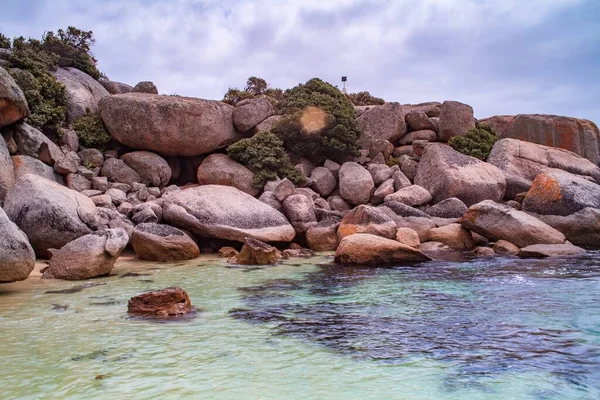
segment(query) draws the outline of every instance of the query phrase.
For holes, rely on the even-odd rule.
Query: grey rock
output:
[[[16,281],[25,280],[34,268],[35,264],[35,254],[33,249],[29,243],[27,236],[10,220],[2,208],[0,208],[0,236],[2,239],[0,242],[0,283],[4,283]]]
[[[337,230],[340,223],[336,220],[332,219],[326,219],[310,227],[306,232],[306,240],[309,248],[314,251],[335,251],[338,245]]]
[[[442,103],[439,124],[439,129],[440,139],[446,142],[454,136],[463,136],[470,130],[475,128],[475,120],[473,114],[473,110],[471,106],[455,101],[446,101]]]
[[[342,212],[350,210],[352,208],[350,204],[344,200],[341,196],[337,195],[333,195],[328,198],[328,202],[330,206],[331,210],[338,211]]]
[[[392,171],[390,167],[384,164],[370,164],[367,168],[373,179],[375,186],[379,185],[383,182],[391,178],[392,174]]]
[[[412,185],[411,181],[406,177],[402,171],[395,171],[394,173],[393,171],[392,179],[394,179],[394,187],[395,191],[397,191],[404,188]]]
[[[383,139],[393,143],[401,137],[407,132],[407,127],[405,121],[405,111],[401,105],[397,103],[385,103],[387,104],[370,107],[361,115],[356,119],[363,133],[363,148],[369,149],[372,139]]]
[[[563,234],[549,225],[534,217],[522,211],[519,211],[504,205],[496,203],[490,200],[486,200],[470,207],[468,211],[464,214],[460,221],[463,227],[470,230],[478,233],[491,240],[507,240],[522,248],[534,244],[559,244],[564,243],[566,239]]]
[[[42,277],[48,279],[81,280],[95,277],[108,275],[112,270],[117,259],[128,243],[129,239],[126,231],[120,227],[116,229],[110,229],[85,235],[68,243],[59,250],[52,251],[52,258],[50,259],[49,266],[44,272]]]
[[[273,192],[278,201],[282,202],[288,197],[294,193],[295,187],[293,183],[289,179],[285,178],[274,187]]]
[[[70,151],[72,151],[77,152],[79,148],[79,139],[76,132],[74,130],[70,129],[65,129],[67,130],[64,130],[62,135],[59,140],[59,143],[64,146],[67,146]]]
[[[19,178],[6,196],[4,208],[10,219],[18,225],[20,229],[24,231],[36,253],[40,257],[47,257],[49,248],[60,248],[67,243],[91,232],[90,227],[81,219],[80,215],[94,215],[96,211],[94,203],[87,197],[56,183],[35,175],[28,174]]]
[[[307,232],[306,230],[317,223],[317,219],[315,213],[313,201],[300,194],[293,194],[295,195],[288,196],[283,203],[284,213],[287,217],[298,234],[299,233]]]
[[[416,185],[412,185],[401,189],[392,194],[385,197],[385,203],[395,201],[411,206],[417,206],[427,204],[431,202],[432,198],[431,194],[424,188],[420,186]]]
[[[112,95],[117,94],[128,93],[133,91],[133,87],[127,84],[119,82],[109,80],[105,79],[100,79],[98,82]]]
[[[232,187],[213,185],[205,185],[197,187],[189,188],[172,194],[165,199],[163,210],[163,217],[169,224],[199,235],[243,242],[246,236],[267,242],[289,242],[295,237],[295,230],[281,213],[268,205],[241,191]]]
[[[70,189],[80,192],[91,189],[91,181],[86,178],[80,175],[71,173],[66,176],[66,186]]]
[[[118,206],[119,205],[126,201],[126,193],[123,191],[115,188],[111,188],[106,191],[105,195],[108,195],[111,199],[112,202]]]
[[[154,153],[146,151],[137,151],[125,154],[120,158],[124,163],[136,172],[141,177],[141,182],[148,185],[161,187],[167,185],[171,177],[171,170],[166,160],[158,155]]]
[[[25,123],[20,123],[11,126],[5,129],[11,132],[17,144],[19,153],[22,155],[26,155],[31,157],[38,158],[43,162],[49,165],[55,165],[53,164],[64,157],[64,156],[60,148],[41,132],[38,130]]]
[[[403,203],[396,201],[390,200],[392,201],[385,202],[382,207],[386,207],[393,211],[398,217],[411,217],[430,218],[430,216],[424,212],[418,209]]]
[[[354,162],[345,162],[339,170],[339,186],[340,196],[349,203],[354,205],[365,204],[369,201],[374,190],[375,185],[371,174],[364,168],[360,165]]]
[[[67,98],[67,118],[68,122],[73,122],[80,117],[86,114],[88,111],[93,113],[98,111],[98,103],[103,97],[110,96],[108,92],[100,83],[90,76],[75,68],[69,67],[59,69],[53,73],[57,80],[65,86]]]
[[[419,130],[417,131],[410,132],[401,138],[398,142],[400,146],[412,144],[417,141],[426,140],[424,141],[434,142],[437,138],[437,133],[433,130]],[[417,155],[419,154],[414,153]]]
[[[133,223],[137,225],[145,223],[159,223],[159,218],[150,207],[145,207],[139,211],[134,214],[131,219]]]
[[[15,179],[14,165],[4,139],[0,138],[0,207],[9,189],[14,185]]]
[[[452,197],[442,201],[425,210],[425,213],[429,215],[434,217],[447,218],[459,218],[469,209],[460,199]]]
[[[586,250],[568,243],[562,244],[538,244],[525,247],[521,249],[518,255],[524,258],[535,258],[556,257],[575,256],[585,254]]]
[[[131,243],[136,254],[140,259],[153,261],[168,262],[185,260],[197,258],[200,254],[200,250],[194,241],[182,231],[176,228],[167,225],[142,223],[137,225],[133,233]]]
[[[111,158],[106,160],[103,165],[101,171],[101,175],[108,178],[109,181],[114,182],[125,183],[130,185],[141,182],[141,178],[138,173],[127,165],[126,165],[124,161],[115,158]]]
[[[53,168],[37,159],[26,155],[11,156],[14,168],[15,180],[26,174],[33,174],[58,183],[63,183],[63,178],[59,175],[55,173]]]
[[[233,113],[233,120],[234,124],[239,131],[244,132],[253,128],[266,119],[274,114],[275,110],[272,104],[264,97],[257,98],[243,100],[237,103]]]
[[[339,169],[341,168],[341,165],[336,162],[333,161],[328,159],[324,162],[323,166],[328,169],[332,172],[336,179],[338,178]]]
[[[318,193],[323,196],[327,196],[333,192],[337,185],[337,182],[334,174],[328,168],[324,167],[316,167],[312,172],[310,176],[311,187]]]
[[[372,203],[377,205],[383,203],[384,199],[389,195],[393,194],[395,191],[394,179],[389,179],[383,182],[382,182],[380,186],[376,189],[371,199]]]
[[[87,168],[92,169],[103,166],[104,160],[104,156],[101,151],[91,148],[87,148],[89,149],[84,149],[78,152],[79,158],[80,156],[81,164]]]
[[[63,175],[72,174],[76,172],[79,167],[80,163],[80,159],[76,152],[71,151],[65,155],[62,159],[58,160],[54,165],[54,170],[59,174]]]
[[[234,187],[252,196],[256,196],[260,190],[253,186],[254,173],[244,166],[224,154],[217,153],[209,156],[205,159],[199,167],[197,173],[197,178],[200,185],[221,185]]]
[[[410,158],[405,158],[407,159],[404,159],[401,165],[401,170],[404,175],[412,182],[413,182],[417,173],[419,163],[415,160]]]
[[[92,187],[95,190],[97,190],[103,193],[107,191],[108,189],[108,178],[106,177],[95,177],[91,179]]]
[[[132,92],[141,93],[153,94],[158,95],[158,90],[154,83],[150,81],[143,81],[138,83],[133,87]]]
[[[281,115],[272,115],[256,125],[254,131],[255,134],[272,131],[272,130],[277,124],[282,117]]]
[[[259,201],[260,201],[270,206],[281,213],[283,213],[283,208],[280,201],[278,200],[276,195],[272,192],[270,191],[266,191],[259,197]]]
[[[593,208],[585,208],[567,216],[531,214],[535,217],[559,231],[565,235],[568,241],[579,246],[586,246],[598,248],[600,243],[600,210]]]

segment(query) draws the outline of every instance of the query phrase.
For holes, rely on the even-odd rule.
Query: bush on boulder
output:
[[[478,158],[479,159],[485,161],[489,155],[494,144],[499,139],[491,127],[486,125],[478,124],[475,129],[471,129],[465,136],[454,136],[448,141],[449,145],[457,151],[463,154]]]
[[[91,113],[89,112],[76,120],[74,124],[74,128],[81,143],[87,147],[100,148],[104,148],[112,139],[110,134],[107,130],[105,125],[99,113]]]

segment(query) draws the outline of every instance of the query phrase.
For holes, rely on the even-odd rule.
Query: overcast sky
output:
[[[248,76],[262,76],[275,87],[288,88],[316,76],[338,85],[342,75],[347,75],[350,92],[366,90],[389,101],[413,103],[451,99],[471,104],[478,118],[499,114],[542,113],[574,116],[600,121],[600,0],[289,0],[2,0],[0,7],[0,32],[12,37],[21,35],[39,38],[45,30],[56,30],[70,25],[95,32],[96,42],[93,51],[99,62],[98,66],[110,79],[133,84],[143,80],[153,80],[161,93],[220,99],[229,86],[243,87]]]

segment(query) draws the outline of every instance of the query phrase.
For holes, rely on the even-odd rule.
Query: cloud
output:
[[[128,0],[21,1],[5,0],[0,25],[6,34],[39,37],[44,29],[56,29],[70,25],[93,30],[97,40],[94,50],[101,69],[112,79],[134,84],[142,80],[153,80],[161,92],[219,99],[230,86],[242,87],[247,77],[253,75],[264,77],[274,86],[286,88],[316,76],[337,84],[341,75],[348,75],[350,91],[366,90],[389,101],[408,103],[454,99],[471,104],[479,118],[495,114],[533,113],[553,113],[600,120],[599,99],[600,29],[596,21],[600,8],[594,0],[528,0],[426,0],[417,2],[394,0],[313,0],[293,1],[271,0],[178,0],[168,1]]]

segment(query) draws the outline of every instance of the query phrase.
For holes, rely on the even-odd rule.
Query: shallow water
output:
[[[111,399],[155,398],[252,399],[599,399],[600,391],[600,253],[592,253],[586,257],[551,260],[523,260],[507,258],[432,262],[416,268],[407,266],[384,268],[339,267],[330,264],[331,258],[296,259],[271,268],[229,268],[224,261],[194,261],[172,264],[123,262],[112,277],[83,282],[29,280],[0,287],[0,366],[0,398]],[[194,319],[165,323],[127,318],[127,300],[135,294],[169,286],[183,286],[199,311]]]

